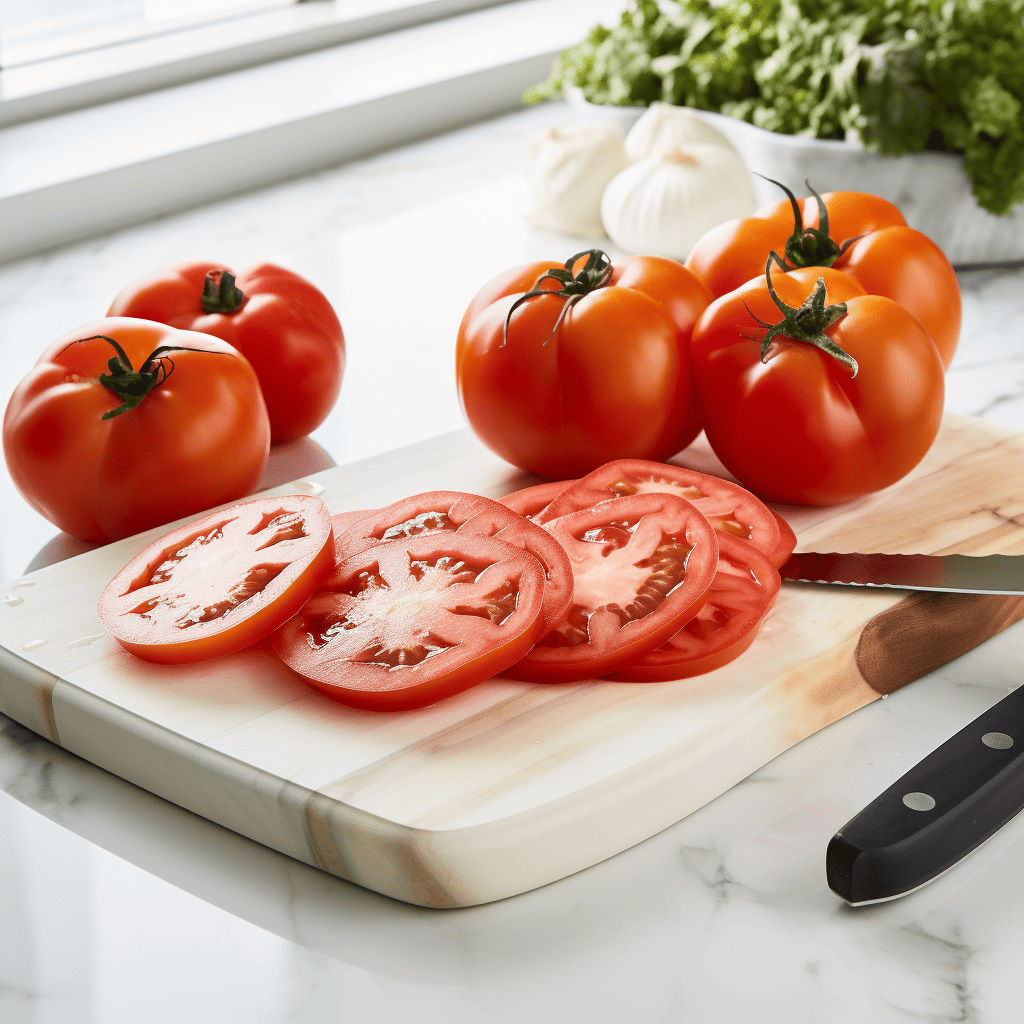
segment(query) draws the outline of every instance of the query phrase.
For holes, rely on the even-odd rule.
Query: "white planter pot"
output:
[[[788,185],[798,197],[810,195],[804,184],[807,179],[818,192],[848,190],[874,193],[896,204],[910,226],[928,235],[940,246],[954,265],[1024,261],[1024,203],[1018,205],[1006,216],[998,217],[978,206],[960,156],[929,152],[897,157],[879,156],[849,142],[812,139],[770,132],[725,115],[695,109],[695,113],[724,134],[732,142],[751,170]],[[579,89],[565,91],[568,102],[590,116],[611,120],[626,133],[646,108],[601,106],[585,102]],[[765,204],[779,200],[782,194],[775,186],[755,176],[758,201]]]

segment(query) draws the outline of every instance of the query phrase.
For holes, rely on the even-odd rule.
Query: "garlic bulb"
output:
[[[690,109],[658,101],[651,104],[629,131],[625,139],[625,149],[630,160],[637,161],[664,154],[669,150],[694,144],[717,144],[735,150],[728,138]]]
[[[685,259],[696,242],[706,231],[727,220],[748,215],[756,209],[752,176],[735,151],[718,145],[696,144],[674,149],[659,157],[649,157],[623,170],[609,183],[602,198],[601,215],[606,232],[617,245],[631,252]]]
[[[605,187],[613,177],[629,164],[620,133],[610,124],[595,122],[581,124],[565,129],[550,128],[533,145],[528,170],[530,195],[526,219],[533,227],[587,237],[603,235],[600,206]]]

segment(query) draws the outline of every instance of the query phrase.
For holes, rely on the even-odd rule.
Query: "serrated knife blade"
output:
[[[797,582],[978,594],[1024,595],[1024,555],[995,554],[978,556],[957,554],[946,555],[813,552],[792,554],[779,570],[782,579]]]

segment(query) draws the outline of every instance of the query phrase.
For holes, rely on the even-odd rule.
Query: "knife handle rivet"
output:
[[[927,811],[933,809],[936,805],[934,798],[927,794],[919,792],[911,792],[903,796],[902,801],[908,808],[917,811]]]
[[[988,747],[995,749],[1008,749],[1013,745],[1014,741],[1012,737],[1004,733],[998,732],[990,732],[982,735],[982,743]]]

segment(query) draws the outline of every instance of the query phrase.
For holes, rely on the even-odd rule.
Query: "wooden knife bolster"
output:
[[[955,593],[916,593],[869,620],[863,629],[855,652],[855,662],[868,685],[879,694],[888,694],[929,673],[970,650],[1024,617],[1024,596],[982,595]]]

